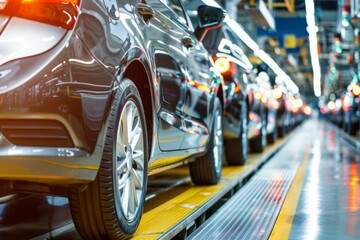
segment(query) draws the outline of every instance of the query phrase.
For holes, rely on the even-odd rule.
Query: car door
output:
[[[184,45],[183,38],[187,39],[189,34],[183,29],[187,28],[185,17],[178,11],[181,6],[178,0],[173,0],[169,1],[163,0],[148,0],[143,2],[155,10],[155,18],[150,21],[150,26],[153,36],[147,36],[152,39],[149,47],[151,48],[150,52],[154,54],[156,73],[158,81],[158,90],[159,108],[157,111],[157,116],[159,120],[158,129],[158,137],[160,149],[164,151],[176,150],[180,148],[182,142],[185,135],[184,130],[184,110],[186,85],[188,80],[186,74],[185,67],[187,60],[187,49]]]
[[[217,80],[219,80],[217,75],[212,71],[212,67],[210,63],[208,53],[199,45],[193,48],[189,53],[189,63],[187,67],[189,82],[187,86],[186,93],[185,107],[184,109],[185,119],[184,123],[186,128],[184,141],[181,147],[185,149],[196,148],[206,145],[210,130],[209,127],[211,119],[211,105],[214,99],[214,95],[212,91]]]
[[[173,46],[171,46],[179,61],[181,73],[184,77],[185,84],[183,89],[185,98],[183,102],[183,120],[180,128],[185,134],[181,149],[186,149],[202,147],[206,145],[210,131],[209,127],[211,119],[210,111],[213,100],[212,90],[214,86],[219,79],[215,73],[211,74],[212,67],[209,58],[209,54],[195,36],[190,22],[179,0],[162,0],[162,2],[168,6],[175,15],[169,14],[171,20],[180,27],[181,36],[179,36],[179,48],[177,49]]]
[[[160,92],[159,91],[160,103],[160,111],[158,112],[159,122],[159,139],[161,150],[172,150],[179,149],[185,133],[182,130],[183,115],[185,90],[185,77],[181,70],[180,65],[170,53],[158,50],[155,55],[155,58],[157,70],[157,76],[159,80]]]

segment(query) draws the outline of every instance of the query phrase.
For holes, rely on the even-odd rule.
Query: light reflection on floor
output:
[[[319,130],[315,139],[309,139],[309,143],[313,145],[307,171],[289,239],[341,239],[360,239],[360,171],[359,167],[360,153],[347,143],[341,139],[331,127],[321,122],[314,122]],[[42,196],[20,195],[16,200],[6,204],[0,203],[0,239],[27,239],[32,236],[42,233],[71,222],[71,218],[67,203],[67,199],[49,196]],[[167,181],[166,187],[155,176],[151,183],[149,192],[156,194],[160,188],[171,187],[172,184],[177,185],[176,181]],[[189,181],[188,174],[181,176],[176,176],[177,182],[180,178],[185,184]],[[266,196],[273,195],[278,196],[277,192],[268,192]],[[273,184],[281,186],[282,182],[274,181]],[[275,197],[275,201],[281,200]]]
[[[314,144],[303,186],[289,239],[360,239],[360,190],[359,192],[360,178],[359,163],[360,153],[334,133],[333,129],[326,125],[322,122],[318,122],[320,131],[317,138],[313,140]]]

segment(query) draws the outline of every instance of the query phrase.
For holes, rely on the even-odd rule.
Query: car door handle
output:
[[[147,23],[152,19],[155,17],[155,12],[153,8],[148,5],[143,3],[139,3],[137,6],[137,10],[139,14],[143,17],[143,21],[144,19],[145,23]]]
[[[182,43],[186,48],[190,48],[194,46],[194,42],[192,38],[188,36],[186,36],[182,38]]]

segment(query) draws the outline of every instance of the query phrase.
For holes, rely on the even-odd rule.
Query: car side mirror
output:
[[[207,31],[216,28],[220,27],[225,17],[225,12],[223,9],[206,5],[202,5],[198,7],[198,26],[195,31],[195,34],[199,41],[202,41]]]

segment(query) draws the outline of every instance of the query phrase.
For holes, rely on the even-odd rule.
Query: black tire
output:
[[[207,150],[206,154],[198,158],[193,162],[189,163],[190,176],[193,182],[197,185],[211,185],[216,184],[220,180],[223,162],[223,115],[222,108],[220,102],[218,98],[216,98],[214,103],[213,122],[211,128]]]
[[[226,159],[228,165],[233,166],[243,165],[246,163],[248,156],[248,109],[246,101],[242,104],[241,114],[240,133],[237,139],[227,139],[225,143],[225,147]]]
[[[271,144],[275,143],[275,141],[276,141],[278,137],[277,124],[276,125],[277,117],[277,113],[275,113],[275,125],[272,132],[268,133],[267,138],[267,142]]]
[[[260,134],[254,138],[250,140],[250,148],[252,152],[257,153],[263,152],[266,146],[267,141],[266,124],[266,115],[264,110],[262,110],[261,113],[261,125]]]
[[[336,123],[339,128],[341,128],[343,124],[342,121],[343,121],[342,118],[338,118],[337,123]]]
[[[274,141],[276,141],[278,136],[277,131],[277,127],[275,126],[273,130],[273,132],[272,132],[267,135],[267,139],[268,143],[272,144],[276,142]]]
[[[347,127],[347,133],[352,136],[356,136],[358,125],[358,123],[357,122],[353,122],[352,119],[354,117],[351,117],[355,114],[354,110],[350,110],[349,115]]]
[[[347,132],[348,126],[348,120],[346,115],[344,115],[344,118],[343,123],[341,129],[345,132]]]
[[[348,125],[348,133],[352,136],[356,136],[358,125],[356,122],[350,122]]]
[[[287,132],[286,131],[286,127],[285,127],[283,122],[277,126],[277,130],[278,136],[280,138],[286,137],[285,136]]]
[[[147,182],[148,146],[147,133],[144,110],[139,92],[133,82],[125,78],[120,84],[114,99],[109,118],[109,123],[106,132],[106,137],[103,154],[98,174],[94,182],[90,183],[84,191],[74,188],[69,190],[69,200],[71,212],[75,226],[80,235],[85,239],[122,239],[131,237],[137,228],[141,217],[146,194]],[[132,115],[129,119],[122,117]],[[123,198],[128,201],[122,201]]]

